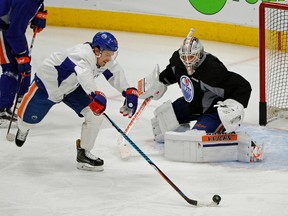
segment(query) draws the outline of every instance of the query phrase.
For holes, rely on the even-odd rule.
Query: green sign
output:
[[[227,1],[228,0],[189,0],[190,4],[199,12],[206,15],[212,15],[217,13],[222,10],[222,9],[225,5]],[[246,3],[250,4],[254,4],[258,2],[260,0],[245,0]],[[286,0],[262,0],[262,2],[283,2]],[[238,2],[241,0],[231,0],[230,1]]]

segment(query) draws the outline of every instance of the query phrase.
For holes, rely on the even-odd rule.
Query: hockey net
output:
[[[278,118],[284,119],[288,119],[288,5],[281,3],[261,2],[259,10],[259,33],[260,67],[260,93],[259,116],[259,124],[264,125]]]

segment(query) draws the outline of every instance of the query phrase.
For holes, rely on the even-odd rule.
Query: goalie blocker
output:
[[[160,69],[158,64],[157,64],[154,69],[149,75],[138,81],[138,88],[139,98],[141,99],[145,99],[151,97],[152,97],[153,100],[159,100],[164,94],[167,90],[167,86],[161,82],[159,80]]]
[[[263,145],[259,145],[254,142],[248,134],[241,132],[237,134],[233,133],[215,134],[206,134],[205,131],[195,130],[191,130],[184,132],[165,132],[165,158],[175,161],[188,162],[202,163],[200,162],[226,162],[231,161],[250,162],[254,162],[263,160]]]

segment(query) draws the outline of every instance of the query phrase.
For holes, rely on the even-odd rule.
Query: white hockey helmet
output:
[[[202,57],[204,52],[204,48],[198,38],[192,36],[194,29],[192,28],[187,36],[184,40],[180,47],[179,52],[180,58],[183,63],[185,66],[189,75],[192,75],[193,73],[193,67],[199,62]]]

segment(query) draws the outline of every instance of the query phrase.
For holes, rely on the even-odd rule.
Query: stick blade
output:
[[[130,147],[125,140],[122,140],[122,142],[120,142],[118,146],[119,146],[119,148],[120,154],[122,159],[128,159],[131,155],[131,151]]]
[[[6,139],[11,142],[13,142],[15,139],[15,135],[10,133],[9,132],[6,136]]]

